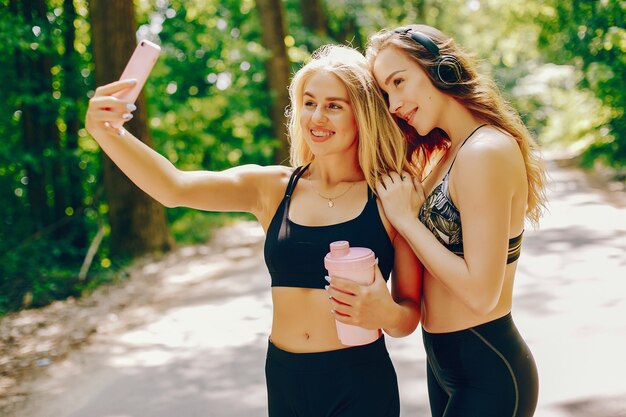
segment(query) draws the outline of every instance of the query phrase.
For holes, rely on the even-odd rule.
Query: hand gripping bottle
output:
[[[352,280],[360,284],[370,285],[374,280],[375,268],[376,261],[373,251],[367,248],[359,247],[350,247],[348,241],[335,241],[330,244],[330,252],[325,256],[324,261],[325,267],[331,276]],[[343,345],[354,346],[368,344],[373,342],[378,339],[380,335],[379,330],[370,330],[336,321],[336,326],[339,339]]]

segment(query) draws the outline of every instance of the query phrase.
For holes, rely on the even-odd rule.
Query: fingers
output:
[[[388,175],[393,183],[395,184],[399,184],[403,181],[402,179],[402,175],[405,173],[389,172]]]
[[[379,196],[383,195],[386,190],[386,189],[381,179],[376,184],[376,189],[377,193]]]
[[[331,286],[326,287],[331,307],[331,311],[334,315],[335,319],[343,323],[364,327],[369,329],[380,328],[379,323],[389,299],[391,299],[390,293],[379,267],[376,265],[374,272],[374,283],[367,285],[353,283],[354,287],[344,285],[346,280],[342,280],[342,292]],[[333,278],[331,282],[335,285],[339,278]]]
[[[331,310],[337,319],[346,323],[358,325],[364,319],[364,315],[371,307],[366,307],[372,300],[372,290],[375,297],[382,291],[388,292],[385,282],[377,264],[375,267],[374,282],[367,284],[360,284],[351,280],[335,277],[329,281],[331,285],[325,286],[331,306]]]
[[[103,123],[105,128],[113,134],[116,134],[121,137],[125,136],[126,130],[120,126],[114,126],[110,123],[108,121]]]
[[[327,280],[333,285],[327,285],[325,288],[328,294],[331,306],[331,312],[339,317],[350,317],[350,312],[355,299],[356,299],[355,295],[358,290],[358,284],[348,280],[336,277],[331,279],[327,277]]]
[[[134,104],[121,100],[112,96],[95,96],[89,101],[89,105],[87,115],[87,119],[92,122],[109,122],[117,126],[121,126],[126,122],[133,118],[133,111],[137,109]]]
[[[383,193],[388,190],[389,190],[395,186],[402,186],[406,183],[409,184],[413,183],[410,181],[414,178],[408,172],[402,171],[401,173],[393,172],[381,176],[377,184],[377,193]]]
[[[331,313],[340,316],[347,317],[351,317],[352,303],[355,295],[350,294],[346,294],[333,289],[328,286],[326,288],[331,306]]]
[[[103,109],[109,111],[116,111],[121,112],[128,111],[132,111],[136,110],[136,106],[132,103],[125,101],[119,99],[113,96],[101,96],[99,97],[95,97],[90,100],[90,107],[98,109]]]
[[[351,301],[354,297],[354,296],[360,292],[359,284],[352,281],[336,277],[332,277],[332,284],[325,287],[328,292],[330,298],[335,300],[343,304],[347,305],[351,305]]]
[[[118,81],[98,87],[95,91],[94,97],[105,96],[109,96],[115,93],[131,87],[135,85],[137,81],[133,79],[122,80]]]
[[[389,173],[381,176],[378,182],[377,189],[377,191],[389,190],[393,185],[395,183],[394,178],[395,175],[399,179],[398,174],[394,172]]]
[[[352,305],[346,304],[335,299],[331,297],[330,299],[331,309],[331,313],[335,315],[339,319],[343,319],[344,322],[353,321],[353,317],[355,309]]]
[[[89,101],[87,117],[91,122],[110,122],[120,126],[125,122],[133,118],[132,112],[136,110],[136,106],[132,103],[114,97],[113,94],[133,86],[137,83],[135,79],[117,81],[97,88],[94,95]]]

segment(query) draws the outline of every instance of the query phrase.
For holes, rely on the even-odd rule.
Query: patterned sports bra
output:
[[[449,175],[457,155],[441,182],[436,186],[426,199],[419,212],[419,219],[435,236],[438,240],[452,252],[461,257],[464,256],[462,235],[461,218],[460,212],[454,204],[450,196],[449,189]],[[518,236],[509,239],[507,260],[507,264],[514,262],[519,258],[521,251],[521,246],[523,231]],[[486,125],[481,125],[469,135],[461,145],[461,148],[469,138],[479,129]]]

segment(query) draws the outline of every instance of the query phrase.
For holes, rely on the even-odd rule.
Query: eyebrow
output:
[[[389,76],[388,75],[384,82],[384,85],[387,85],[392,77],[401,72],[406,71],[403,69],[402,69],[392,72]]]
[[[347,104],[350,104],[349,100],[339,97],[329,97],[325,99],[327,100],[325,101],[339,101],[343,102]],[[307,91],[305,91],[303,95],[307,95],[315,99],[315,96],[311,93]]]

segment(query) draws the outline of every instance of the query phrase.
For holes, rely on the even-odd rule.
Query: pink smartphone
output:
[[[161,49],[159,46],[147,40],[142,40],[138,44],[128,62],[119,80],[130,79],[134,79],[138,82],[132,87],[113,94],[117,98],[134,103],[139,95],[157,59]],[[121,123],[119,126],[114,127],[121,127]]]

